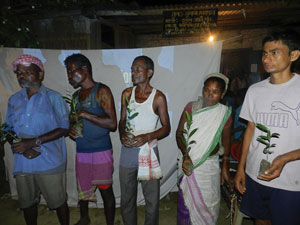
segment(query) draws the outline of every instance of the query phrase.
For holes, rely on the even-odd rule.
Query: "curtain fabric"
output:
[[[14,93],[20,90],[15,74],[13,73],[11,63],[19,56],[24,53],[33,55],[41,59],[44,64],[45,72],[44,85],[65,95],[68,91],[72,93],[74,92],[73,88],[68,84],[66,72],[63,61],[70,54],[80,52],[90,59],[93,69],[93,77],[95,81],[104,83],[110,87],[114,97],[118,120],[120,115],[120,104],[121,94],[124,89],[132,85],[131,80],[131,64],[135,57],[141,55],[146,55],[152,58],[155,66],[154,70],[154,74],[151,80],[151,85],[161,91],[166,95],[171,125],[171,131],[169,136],[158,142],[161,166],[163,177],[160,182],[161,188],[161,198],[171,191],[176,190],[177,174],[177,158],[179,151],[176,144],[175,138],[175,134],[182,111],[187,102],[195,100],[201,95],[204,78],[207,74],[214,72],[219,72],[222,46],[222,42],[216,42],[213,44],[204,43],[153,48],[133,49],[91,50],[58,50],[36,49],[8,48],[0,48],[0,102],[1,106],[0,110],[3,122],[5,120],[8,98]],[[75,170],[75,161],[76,147],[74,142],[70,139],[66,137],[67,147],[68,161],[66,173],[67,181],[68,203],[75,206],[77,205],[77,192]],[[119,163],[121,146],[118,131],[111,133],[111,137],[113,146],[114,164],[113,187],[116,198],[116,204],[120,206]],[[12,174],[13,170],[13,156],[10,147],[7,143],[5,146],[5,163],[9,180],[11,193],[14,198],[17,198],[17,194],[15,182]],[[145,204],[141,190],[139,186],[138,199],[138,205]],[[97,207],[103,207],[102,200],[99,192],[97,190]]]

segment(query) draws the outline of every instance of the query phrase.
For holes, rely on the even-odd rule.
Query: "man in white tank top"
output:
[[[137,211],[136,207],[137,195],[137,188],[138,182],[137,178],[138,170],[138,158],[140,147],[147,143],[164,138],[170,133],[170,125],[165,95],[161,91],[157,90],[150,85],[150,80],[154,72],[154,65],[152,60],[146,56],[139,56],[134,59],[131,69],[132,71],[132,80],[134,87],[127,88],[123,91],[121,100],[122,104],[121,111],[121,117],[119,123],[119,127],[120,139],[123,145],[121,151],[119,175],[121,190],[121,211],[124,225],[137,225]],[[146,204],[145,225],[157,225],[158,221],[160,186],[159,179],[154,179],[150,180],[145,180],[141,181],[144,196]],[[137,116],[130,120],[131,134],[127,131],[129,121],[128,116],[132,115],[138,112]],[[157,145],[153,148],[157,158],[159,158]],[[156,126],[159,118],[162,126],[157,130]],[[129,108],[132,113],[127,113]]]

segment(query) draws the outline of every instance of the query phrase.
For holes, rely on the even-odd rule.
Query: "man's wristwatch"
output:
[[[35,144],[40,147],[42,143],[41,142],[41,141],[37,135],[36,139]]]

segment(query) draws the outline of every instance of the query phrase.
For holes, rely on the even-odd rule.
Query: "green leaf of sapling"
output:
[[[185,112],[187,121],[191,122],[191,116],[186,110]]]
[[[270,130],[268,130],[267,135],[268,140],[270,141],[271,139],[271,134]]]
[[[125,101],[128,106],[129,104],[129,100],[127,96],[125,96]]]
[[[192,130],[188,137],[190,138],[198,129],[199,128],[194,128],[196,129]]]
[[[71,98],[67,96],[63,96],[61,97],[65,100],[67,100],[71,101]]]
[[[189,130],[191,125],[190,123],[187,123],[187,130]]]
[[[268,140],[268,137],[263,135],[261,135],[257,137],[260,138],[264,140]]]
[[[4,122],[5,123],[1,124],[1,129],[8,127],[8,124]]]
[[[192,118],[190,114],[186,111],[185,110],[186,118],[186,122],[188,131],[189,130],[192,122]]]
[[[3,143],[6,141],[6,135],[3,134],[1,137],[0,142]]]
[[[259,142],[267,146],[268,144],[269,146],[268,142],[267,142],[262,139],[258,137],[257,140]]]
[[[261,124],[257,123],[256,126],[258,129],[262,131],[267,133],[267,136],[260,135],[256,140],[261,143],[265,145],[265,147],[263,151],[264,154],[271,154],[274,152],[269,149],[272,148],[276,147],[276,144],[271,144],[271,139],[274,138],[279,138],[280,134],[278,133],[271,133],[270,129],[269,129],[265,126]]]
[[[65,100],[67,104],[71,105],[72,101],[68,100]]]
[[[138,116],[139,113],[137,112],[135,113],[132,115],[131,115],[127,117],[131,120],[135,118],[137,116]]]
[[[262,124],[258,123],[256,123],[256,127],[260,130],[266,132],[270,131],[269,130],[267,127]]]
[[[280,137],[280,134],[278,133],[273,133],[271,136],[271,137],[278,138]]]
[[[183,129],[182,132],[183,134],[187,134],[189,132],[185,129]]]
[[[184,146],[187,147],[186,141],[184,137],[182,135],[181,137],[181,141]]]
[[[196,144],[196,141],[195,140],[191,140],[193,141],[189,142],[189,145],[194,144]]]

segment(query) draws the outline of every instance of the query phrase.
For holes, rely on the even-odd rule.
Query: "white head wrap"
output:
[[[224,75],[225,74],[219,73],[212,73],[206,76],[204,81],[205,81],[209,78],[213,77],[217,77],[223,80],[224,80],[225,84],[225,93],[226,93],[228,86],[229,82],[229,78]]]

